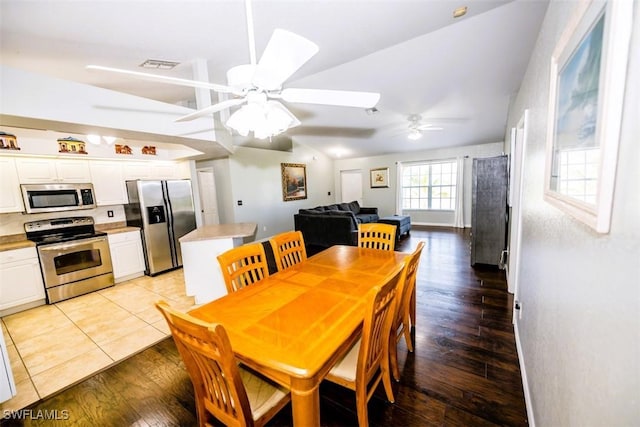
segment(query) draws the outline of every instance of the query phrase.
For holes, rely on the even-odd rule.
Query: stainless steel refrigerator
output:
[[[126,182],[129,203],[125,205],[125,213],[128,226],[140,227],[142,232],[142,241],[145,254],[146,266],[146,275],[153,275],[182,266],[182,258],[180,244],[178,239],[196,228],[194,207],[190,180],[136,180]]]

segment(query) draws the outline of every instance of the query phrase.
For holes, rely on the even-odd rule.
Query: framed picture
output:
[[[387,167],[385,168],[378,168],[370,170],[370,184],[371,188],[389,188],[389,168]]]
[[[306,199],[307,195],[306,164],[281,163],[282,189],[284,201],[288,201]]]
[[[606,2],[593,2],[579,7],[573,20],[559,40],[551,60],[550,88],[544,199],[600,233],[609,232],[617,162],[617,157],[632,17],[632,2],[610,0]]]

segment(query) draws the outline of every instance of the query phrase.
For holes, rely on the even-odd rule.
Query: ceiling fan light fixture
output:
[[[267,101],[266,103],[262,97],[255,97],[253,100],[232,114],[225,124],[243,136],[247,136],[250,132],[254,132],[254,137],[258,139],[263,139],[270,138],[284,132],[290,128],[300,125],[300,121],[283,106],[279,102],[273,101]]]
[[[408,135],[408,138],[411,140],[417,140],[421,138],[422,134],[419,130],[415,129],[411,129]]]

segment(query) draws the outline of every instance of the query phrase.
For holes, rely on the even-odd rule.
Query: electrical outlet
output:
[[[107,212],[107,216],[110,218],[114,217],[114,213],[113,210],[108,210]]]
[[[242,200],[238,200],[237,203],[238,206],[242,206],[243,205],[243,201]]]
[[[521,301],[516,301],[514,305],[515,310],[517,310],[518,320],[521,320],[522,318],[523,309],[523,305]]]

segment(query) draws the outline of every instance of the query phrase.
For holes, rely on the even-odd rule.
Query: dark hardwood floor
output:
[[[422,254],[417,285],[417,324],[415,332],[416,353],[408,353],[402,342],[399,354],[402,378],[394,387],[395,404],[387,403],[381,385],[369,404],[369,420],[371,426],[484,426],[501,425],[518,426],[527,424],[526,412],[511,317],[512,297],[507,293],[504,272],[490,268],[470,268],[468,230],[414,227],[409,238],[402,240],[398,250],[411,251],[421,239],[427,243]],[[196,426],[192,387],[172,340],[168,339],[52,397],[29,407],[31,417],[21,421],[3,420],[2,425],[119,426]],[[323,426],[344,426],[357,425],[354,393],[335,385],[322,383],[321,392],[321,421]],[[270,425],[291,425],[291,410],[289,405],[271,421]],[[55,414],[59,421],[43,421]]]

